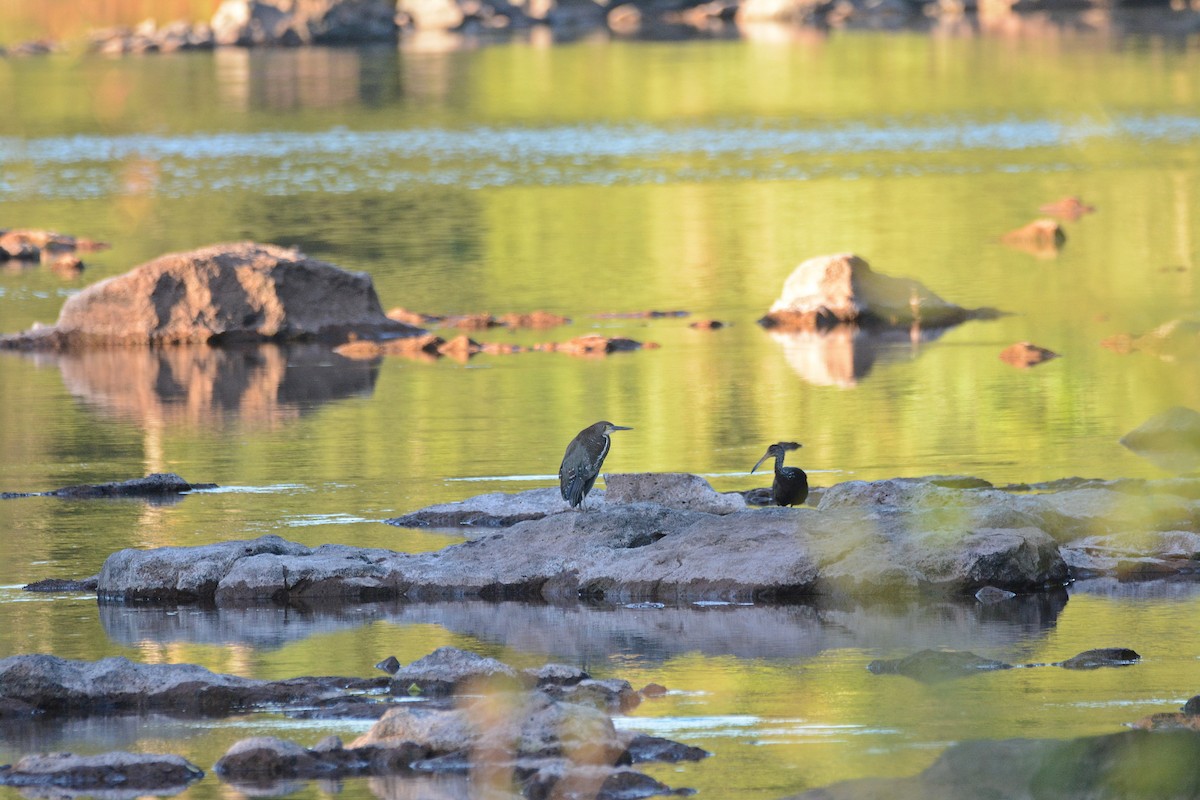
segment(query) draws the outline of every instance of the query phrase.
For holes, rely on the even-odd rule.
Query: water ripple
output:
[[[1117,139],[1176,144],[1200,140],[1200,117],[1177,115],[1131,115],[1096,119],[928,120],[922,123],[866,124],[813,128],[742,126],[658,127],[646,125],[579,125],[540,127],[352,131],[342,128],[313,132],[226,132],[183,135],[82,135],[38,138],[0,137],[0,164],[7,176],[0,183],[0,198],[27,195],[87,197],[146,191],[175,196],[202,191],[246,190],[274,194],[300,191],[347,192],[371,189],[386,191],[414,183],[478,188],[519,184],[551,185],[747,179],[769,175],[777,179],[804,179],[832,173],[845,177],[941,169],[910,160],[914,157],[985,150],[1015,153]],[[833,157],[901,153],[909,161],[828,166]],[[1016,157],[1002,170],[1030,169]],[[129,163],[157,164],[158,169],[128,170]],[[1039,164],[1038,170],[1062,166]]]

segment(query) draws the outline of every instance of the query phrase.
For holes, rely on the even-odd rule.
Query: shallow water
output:
[[[371,605],[325,613],[296,610],[101,609],[87,596],[29,596],[18,587],[39,578],[89,576],[118,548],[198,544],[274,533],[311,545],[332,541],[416,551],[445,547],[455,536],[395,529],[379,521],[430,503],[551,484],[566,440],[597,418],[635,427],[614,437],[611,471],[695,471],[724,491],[764,484],[746,473],[772,440],[797,439],[813,484],[937,473],[972,474],[998,483],[1169,474],[1119,446],[1121,435],[1170,405],[1200,406],[1194,362],[1114,353],[1098,344],[1110,334],[1144,332],[1195,310],[1200,137],[1198,53],[1189,43],[1075,34],[1055,39],[970,39],[854,34],[781,42],[509,44],[449,52],[338,49],[216,53],[113,60],[60,56],[0,63],[0,228],[34,226],[112,242],[74,279],[37,267],[0,267],[0,332],[52,321],[71,292],[166,252],[244,238],[299,246],[309,255],[372,274],[384,304],[440,313],[551,310],[574,318],[572,326],[540,332],[490,332],[477,338],[532,344],[596,330],[659,343],[661,348],[592,361],[545,352],[457,361],[353,363],[311,347],[216,353],[111,351],[80,357],[0,355],[0,491],[31,491],[166,471],[221,486],[166,505],[34,498],[0,502],[0,652],[199,663],[215,670],[274,679],[312,673],[367,675],[386,654],[408,661],[450,644],[529,666],[553,659],[673,690],[619,722],[714,751],[702,764],[651,768],[662,780],[716,797],[772,798],[849,777],[914,774],[958,739],[1099,734],[1192,696],[1200,639],[1191,585],[1159,586],[1144,597],[1101,583],[999,609],[952,603],[836,607],[542,608],[507,604]],[[1011,312],[999,319],[903,339],[773,337],[755,325],[799,260],[850,249],[885,274],[916,277],[949,301]],[[328,733],[355,736],[361,723],[312,723],[260,715],[232,721],[102,720],[0,733],[0,763],[32,750],[166,749],[208,768],[234,739],[264,731],[312,744]],[[1052,662],[1101,645],[1132,647],[1145,657],[1138,666],[1083,674],[1042,667],[929,686],[866,672],[868,661],[941,646],[1017,663]],[[1065,225],[1067,245],[1049,258],[999,245],[998,236],[1037,217],[1039,204],[1077,193],[1100,210]],[[1024,372],[999,361],[1000,349],[1022,339],[1056,350],[1063,357]],[[649,309],[687,309],[692,317],[643,320],[598,315]],[[350,781],[343,794],[362,798],[401,790]],[[687,322],[710,316],[733,324],[716,332],[690,330]],[[226,791],[209,778],[186,794],[213,798]]]

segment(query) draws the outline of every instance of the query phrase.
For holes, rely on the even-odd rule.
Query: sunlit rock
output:
[[[386,0],[301,0],[297,2],[278,0],[224,0],[214,13],[210,23],[216,44],[243,46],[266,45],[342,44],[397,41],[399,32],[394,5]]]
[[[915,325],[936,328],[958,324],[981,314],[945,301],[915,280],[891,277],[874,272],[865,260],[855,254],[845,253],[812,258],[799,265],[785,281],[781,295],[758,323],[769,329],[809,331],[827,328],[840,324],[851,324],[867,328],[906,328]]]
[[[1001,351],[1000,359],[1013,366],[1020,368],[1028,368],[1058,357],[1058,353],[1025,341],[1013,344]]]
[[[1200,468],[1200,412],[1186,407],[1176,406],[1150,418],[1121,438],[1120,443],[1133,452],[1164,469],[1175,472],[1190,472]]]
[[[743,496],[737,493],[719,493],[702,477],[688,473],[637,473],[631,474],[611,473],[605,475],[606,491],[604,497],[605,503],[622,504],[650,502],[670,508],[716,514],[726,514],[745,510],[747,506]]]
[[[12,348],[70,348],[93,345],[233,344],[246,342],[316,340],[335,344],[352,338],[381,338],[413,335],[421,331],[385,317],[369,274],[348,272],[326,262],[309,259],[297,250],[246,242],[214,246],[162,256],[123,274],[92,285],[66,300],[54,327],[0,340],[0,345]]]
[[[100,796],[119,788],[124,796],[132,797],[142,794],[169,794],[181,791],[189,784],[204,777],[203,771],[180,756],[167,754],[117,752],[89,755],[81,755],[60,752],[25,755],[14,764],[0,767],[0,785],[20,787],[36,796],[61,797],[100,791]]]

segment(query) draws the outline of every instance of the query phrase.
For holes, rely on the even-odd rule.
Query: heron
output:
[[[809,491],[807,476],[803,470],[796,467],[784,466],[785,453],[798,449],[803,445],[796,442],[779,442],[769,446],[765,454],[751,470],[751,474],[768,458],[775,457],[774,480],[772,486],[772,497],[775,503],[781,506],[802,505],[807,498]]]
[[[600,421],[580,431],[568,445],[559,470],[560,488],[563,499],[567,501],[571,507],[581,506],[585,497],[592,489],[611,444],[610,434],[615,431],[633,429],[629,427],[616,425],[607,421]]]

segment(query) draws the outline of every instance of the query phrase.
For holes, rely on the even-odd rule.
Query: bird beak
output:
[[[609,432],[613,431],[624,430],[631,430],[634,428],[624,426],[614,425],[610,425],[608,429]]]
[[[756,463],[750,472],[752,475],[758,467],[772,455],[768,452]]]

